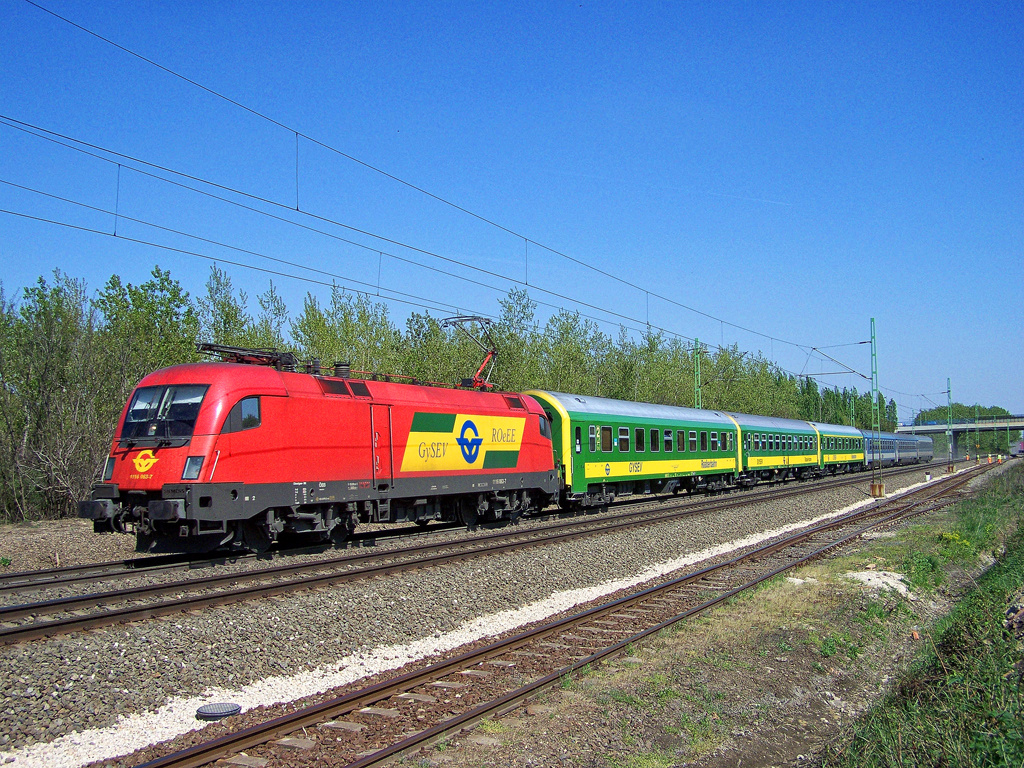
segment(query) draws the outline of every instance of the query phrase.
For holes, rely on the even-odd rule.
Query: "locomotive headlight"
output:
[[[198,479],[203,463],[204,457],[200,456],[191,456],[187,458],[182,475],[182,480],[194,480]]]
[[[111,480],[115,466],[115,457],[109,457],[106,461],[101,480],[105,482]]]

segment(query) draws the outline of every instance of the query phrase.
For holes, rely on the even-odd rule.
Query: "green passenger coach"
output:
[[[831,474],[859,471],[863,468],[865,457],[864,435],[861,431],[852,427],[812,422],[812,426],[820,432],[821,452],[821,465],[824,473]]]
[[[525,393],[538,400],[551,422],[555,465],[562,472],[562,505],[590,506],[606,504],[621,496],[724,488],[736,484],[739,478],[741,455],[738,423],[731,415],[721,412],[533,390]]]

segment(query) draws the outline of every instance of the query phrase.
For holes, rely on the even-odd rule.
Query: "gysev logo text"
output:
[[[418,472],[475,469],[504,469],[517,467],[526,418],[459,414],[427,413],[417,412],[414,416],[401,464],[400,472]]]

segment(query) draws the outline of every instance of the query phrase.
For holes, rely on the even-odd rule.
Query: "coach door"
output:
[[[372,441],[374,484],[378,491],[385,492],[389,490],[392,483],[391,415],[390,406],[373,404],[371,408],[371,419]]]

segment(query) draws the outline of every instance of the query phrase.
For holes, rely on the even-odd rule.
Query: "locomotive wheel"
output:
[[[472,502],[464,501],[460,506],[460,510],[459,514],[461,522],[471,529],[477,525],[479,518],[476,506]]]

